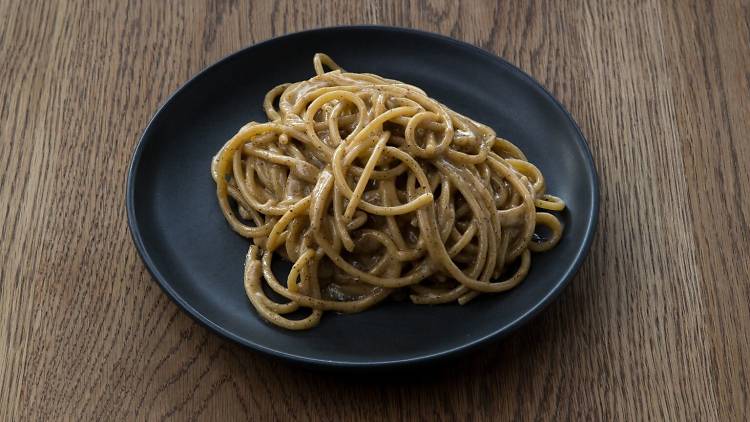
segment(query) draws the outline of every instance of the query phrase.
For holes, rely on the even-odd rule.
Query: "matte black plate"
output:
[[[154,116],[135,150],[128,178],[127,207],[130,228],[136,245],[146,265],[166,293],[190,315],[218,333],[257,350],[304,363],[323,366],[364,367],[400,366],[448,356],[504,335],[528,321],[554,299],[568,283],[586,255],[594,233],[598,206],[597,179],[588,145],[570,115],[545,89],[517,68],[484,50],[446,37],[412,30],[381,27],[343,27],[322,29],[288,35],[248,47],[207,68],[179,89]],[[563,217],[566,232],[558,246],[551,252],[533,255],[530,275],[520,286],[504,294],[480,297],[466,306],[451,305],[427,306],[390,302],[356,315],[326,314],[318,327],[304,332],[285,331],[261,321],[244,294],[242,278],[243,262],[250,242],[234,233],[223,218],[215,197],[215,186],[209,174],[210,161],[219,148],[248,121],[266,121],[261,104],[266,91],[279,83],[307,79],[313,75],[312,58],[315,52],[326,52],[347,70],[372,73],[414,84],[451,108],[494,128],[498,134],[516,143],[543,172],[550,192],[563,198],[569,206]]]

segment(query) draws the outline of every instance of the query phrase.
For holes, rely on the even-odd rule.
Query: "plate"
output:
[[[594,235],[598,207],[597,176],[586,141],[568,112],[542,86],[513,65],[477,47],[439,35],[412,30],[383,27],[335,27],[290,34],[254,45],[224,58],[195,76],[171,96],[151,120],[134,152],[128,178],[126,205],[131,233],[146,266],[164,291],[187,313],[216,332],[243,345],[271,355],[315,366],[358,368],[392,367],[428,362],[456,354],[502,336],[523,325],[557,297],[582,263]],[[326,314],[317,328],[301,332],[287,331],[264,322],[250,305],[243,288],[243,264],[250,241],[234,233],[221,215],[209,171],[211,160],[220,147],[248,121],[266,121],[261,105],[266,91],[280,83],[308,79],[313,75],[312,58],[315,52],[326,52],[348,71],[374,73],[413,84],[456,111],[487,124],[520,147],[545,176],[549,192],[563,198],[569,207],[561,216],[566,229],[559,245],[550,252],[533,255],[530,274],[520,286],[506,293],[483,296],[467,305],[417,306],[407,302],[389,302],[355,315]]]

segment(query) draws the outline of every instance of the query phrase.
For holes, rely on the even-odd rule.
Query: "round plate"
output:
[[[575,122],[559,103],[533,79],[509,63],[477,47],[442,36],[411,30],[381,27],[338,27],[295,33],[254,45],[227,57],[198,74],[171,96],[150,122],[135,150],[128,176],[127,207],[130,230],[144,262],[164,291],[191,316],[225,337],[262,352],[308,364],[345,367],[384,367],[429,361],[464,351],[491,339],[496,339],[527,322],[559,294],[584,260],[595,230],[598,205],[597,180],[590,151]],[[315,52],[325,52],[348,71],[374,73],[413,84],[452,109],[488,125],[520,147],[545,176],[548,191],[564,199],[569,207],[562,215],[565,228],[561,242],[550,252],[533,255],[531,271],[523,283],[507,293],[483,296],[466,305],[417,306],[407,302],[388,302],[356,315],[325,314],[319,326],[303,332],[286,331],[264,322],[250,305],[243,288],[243,265],[249,242],[232,231],[220,211],[209,170],[212,156],[247,121],[267,121],[261,105],[266,91],[280,83],[304,80],[313,76],[312,58]]]

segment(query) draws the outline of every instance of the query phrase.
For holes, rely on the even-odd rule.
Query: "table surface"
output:
[[[547,2],[395,1],[378,4],[367,0],[226,2],[76,1],[61,2],[0,0],[0,391],[0,420],[68,418],[77,419],[305,419],[494,419],[745,420],[750,417],[750,69],[750,4],[746,1],[697,2],[677,0]],[[601,209],[598,233],[586,263],[559,300],[524,329],[453,364],[422,374],[357,377],[305,371],[247,350],[221,338],[194,322],[163,294],[140,261],[127,228],[124,200],[126,172],[133,149],[150,117],[171,92],[201,69],[235,50],[281,34],[314,27],[361,23],[405,26],[446,34],[489,50],[509,60],[543,83],[573,114],[590,143],[601,182]]]

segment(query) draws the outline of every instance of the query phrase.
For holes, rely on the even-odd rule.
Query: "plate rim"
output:
[[[570,112],[540,83],[523,70],[497,55],[473,44],[440,34],[416,29],[381,25],[341,25],[308,29],[289,33],[249,45],[227,55],[200,70],[170,94],[158,107],[141,134],[132,154],[130,164],[127,171],[126,204],[128,228],[140,257],[152,277],[171,300],[195,321],[224,338],[272,357],[284,359],[304,365],[325,368],[369,369],[402,367],[428,363],[465,353],[492,341],[498,341],[532,320],[546,308],[564,291],[587,257],[596,234],[600,206],[599,178],[588,141]],[[489,334],[452,348],[403,359],[371,361],[365,362],[321,359],[287,352],[262,345],[234,333],[215,323],[196,309],[176,292],[160,271],[148,251],[137,223],[135,204],[135,185],[136,173],[144,148],[156,122],[165,110],[190,86],[216,68],[260,46],[313,33],[338,31],[380,31],[413,35],[432,39],[437,42],[448,43],[491,60],[519,76],[535,87],[563,113],[575,130],[582,148],[587,170],[593,182],[593,187],[590,199],[592,206],[587,218],[583,242],[571,265],[549,292],[523,313],[510,322],[496,328]]]

